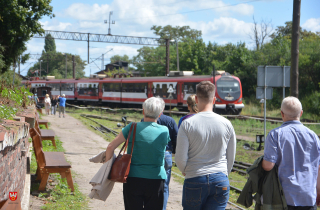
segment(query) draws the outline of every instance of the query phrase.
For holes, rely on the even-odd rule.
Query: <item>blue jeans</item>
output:
[[[172,152],[170,151],[166,151],[165,154],[165,168],[167,176],[167,178],[164,183],[164,195],[163,210],[166,210],[166,207],[169,195],[169,185],[171,176],[172,160]]]
[[[183,188],[182,205],[184,210],[223,210],[226,208],[229,197],[229,191],[230,189],[228,177],[222,172],[196,177],[188,179],[185,179]]]

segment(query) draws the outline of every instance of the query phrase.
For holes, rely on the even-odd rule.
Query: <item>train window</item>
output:
[[[224,80],[221,79],[217,80],[217,91],[220,92],[236,92],[240,91],[240,89],[239,82],[236,80]]]
[[[120,92],[120,84],[118,83],[104,83],[103,86],[105,92]]]
[[[60,83],[48,83],[47,86],[50,87],[51,87],[51,91],[60,91]]]
[[[74,83],[61,83],[61,91],[74,91]]]
[[[147,85],[147,83],[123,83],[122,86],[122,91],[125,92],[130,92],[141,93],[145,93]]]
[[[184,93],[187,94],[196,94],[196,85],[199,83],[184,83]]]
[[[162,93],[165,94],[167,93],[167,84],[162,84]]]
[[[98,85],[96,84],[83,84],[83,85],[82,87],[80,83],[78,89],[78,94],[81,95],[97,96],[98,96]]]

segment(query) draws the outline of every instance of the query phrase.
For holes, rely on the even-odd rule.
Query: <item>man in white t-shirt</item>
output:
[[[227,204],[230,189],[228,175],[231,171],[234,162],[236,149],[236,138],[233,126],[227,119],[213,112],[213,105],[215,101],[215,86],[209,81],[201,81],[196,88],[196,100],[199,112],[193,116],[183,121],[179,129],[178,133],[175,160],[178,167],[185,176],[185,180],[183,190],[182,207],[186,210],[208,209],[213,210],[224,210]]]

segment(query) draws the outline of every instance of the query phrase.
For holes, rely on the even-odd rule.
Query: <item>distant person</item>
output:
[[[51,109],[52,112],[51,113],[52,115],[56,115],[56,111],[58,100],[57,102],[57,97],[53,96],[52,97],[51,101],[51,105],[52,111]]]
[[[66,101],[65,94],[63,94],[62,97],[59,97],[59,119],[61,116],[61,111],[63,115],[63,118],[65,118],[65,109]]]
[[[264,158],[262,164],[263,170],[270,171],[274,166],[278,167],[278,175],[289,210],[297,209],[302,210],[315,210],[320,203],[318,198],[320,198],[320,180],[319,173],[320,169],[319,165],[320,159],[320,146],[318,136],[312,131],[306,127],[299,121],[303,113],[302,106],[299,100],[294,97],[287,97],[282,101],[281,108],[281,115],[284,123],[281,126],[270,131],[265,141]]]
[[[39,98],[37,97],[37,93],[36,95],[35,93],[33,98],[35,102],[36,107],[37,106],[39,102]]]
[[[143,105],[144,122],[137,123],[135,140],[133,149],[129,175],[128,174],[127,183],[123,183],[123,195],[125,207],[126,210],[140,210],[144,209],[149,210],[162,210],[163,206],[164,192],[164,181],[166,178],[166,172],[164,166],[165,163],[164,158],[167,145],[170,140],[169,131],[167,127],[156,123],[163,110],[163,102],[160,98],[153,97],[146,99]],[[131,125],[131,123],[124,128],[123,128],[119,135],[108,145],[106,152],[106,162],[113,156],[115,149],[127,139]],[[127,151],[130,155],[131,150],[133,133],[131,135]]]
[[[169,195],[169,185],[171,176],[172,160],[172,154],[175,154],[176,144],[178,129],[177,125],[174,119],[171,117],[163,114],[163,110],[165,109],[165,103],[162,98],[159,98],[162,104],[162,112],[160,116],[157,121],[158,124],[166,126],[169,130],[170,138],[171,140],[166,147],[165,158],[165,168],[167,177],[164,184],[164,199],[163,210],[167,209],[166,208],[167,203]],[[144,120],[143,118],[142,121]]]
[[[197,112],[198,114],[198,110],[195,98],[195,95],[190,95],[189,97],[188,95],[187,102],[189,113],[185,116],[180,118],[178,125],[178,128],[180,128],[181,123],[186,119],[187,119],[192,116],[196,114]]]
[[[48,94],[46,94],[44,102],[45,102],[45,111],[48,116],[50,113],[51,102],[50,98]]]
[[[227,119],[213,112],[213,105],[215,101],[215,86],[209,81],[202,81],[196,87],[196,100],[199,111],[197,114],[183,121],[179,129],[177,140],[177,146],[175,158],[178,167],[185,177],[183,189],[182,204],[184,210],[208,210],[223,210],[226,208],[230,189],[228,176],[231,172],[235,157],[236,147],[236,138],[233,126]]]

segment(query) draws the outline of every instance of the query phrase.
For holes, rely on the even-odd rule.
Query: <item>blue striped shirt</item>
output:
[[[264,160],[275,163],[278,167],[278,172],[280,181],[283,188],[285,197],[288,205],[295,206],[313,206],[316,202],[317,195],[316,190],[318,172],[319,162],[320,148],[318,136],[312,131],[306,127],[299,121],[287,121],[277,128],[272,130],[268,135],[265,142],[264,156]]]

